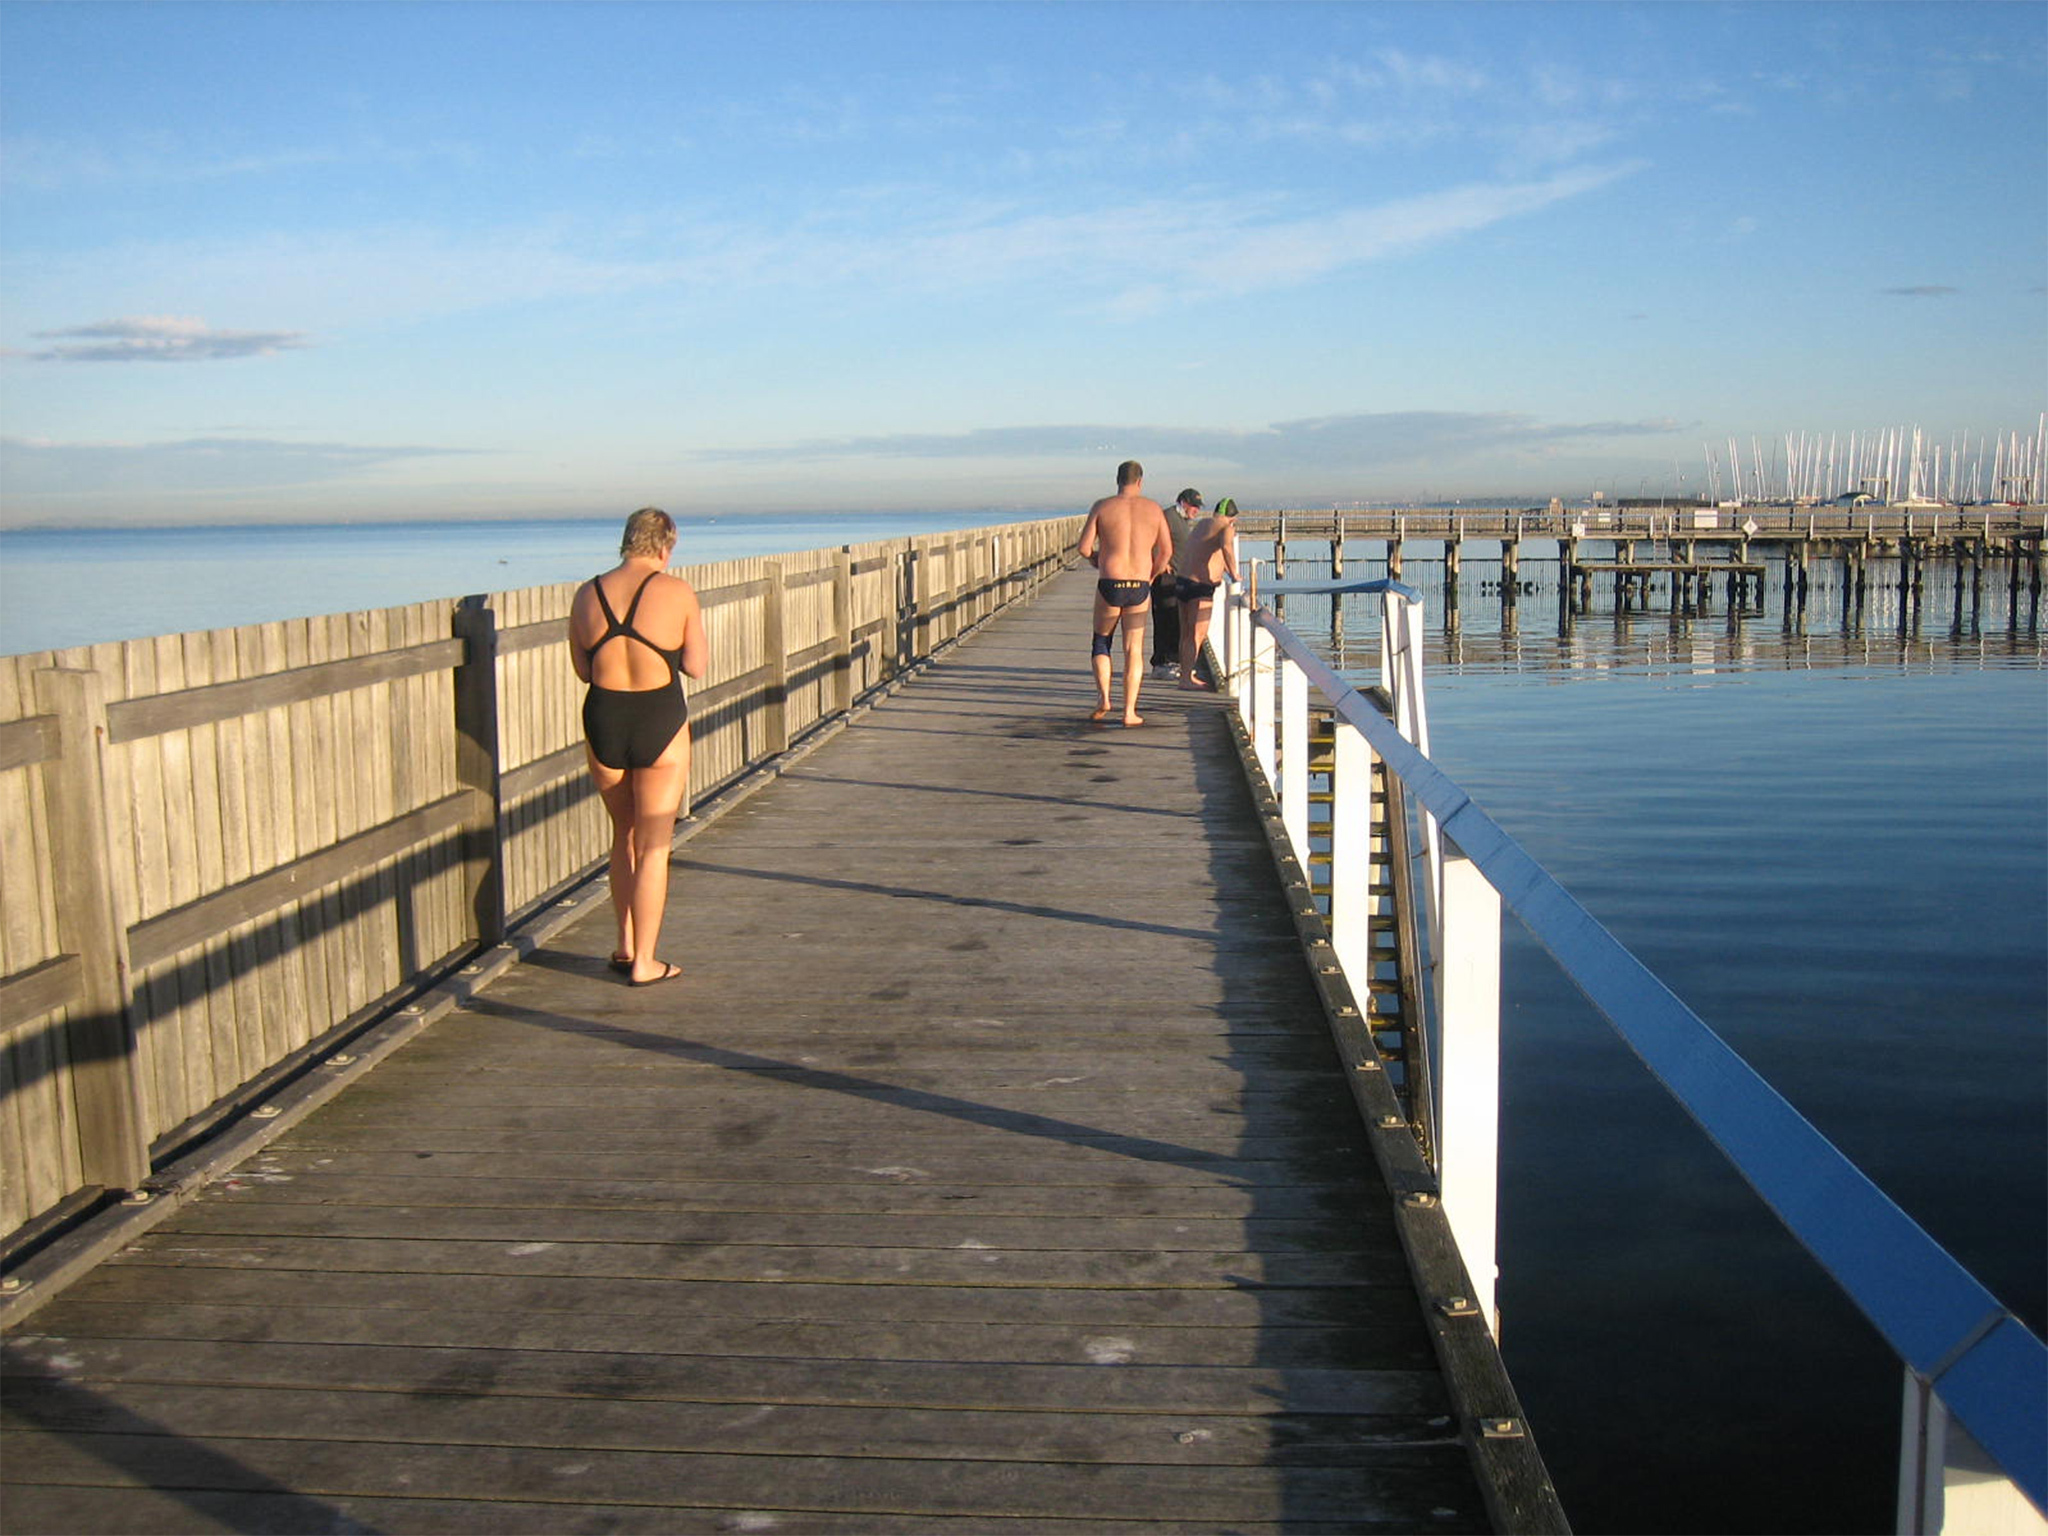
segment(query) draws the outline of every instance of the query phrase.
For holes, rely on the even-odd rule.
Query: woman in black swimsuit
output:
[[[658,508],[642,508],[627,519],[618,566],[582,585],[572,602],[568,643],[576,676],[590,686],[582,709],[590,772],[614,827],[608,876],[619,936],[609,964],[638,987],[679,977],[682,969],[654,958],[665,906],[674,823],[687,788],[691,744],[681,677],[702,678],[710,656],[698,598],[688,581],[665,573],[677,539],[674,521]]]

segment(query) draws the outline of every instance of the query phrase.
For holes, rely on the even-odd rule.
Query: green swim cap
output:
[[[1238,513],[1238,509],[1233,498],[1225,496],[1217,502],[1214,509],[1216,514],[1225,517],[1235,517]]]

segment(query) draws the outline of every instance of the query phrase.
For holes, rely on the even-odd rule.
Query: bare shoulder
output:
[[[694,588],[686,578],[664,572],[657,575],[650,584],[649,596],[655,599],[665,608],[695,608],[699,602]]]
[[[582,583],[573,595],[567,622],[572,645],[586,648],[595,639],[595,632],[599,625],[596,600],[596,583],[594,579]]]

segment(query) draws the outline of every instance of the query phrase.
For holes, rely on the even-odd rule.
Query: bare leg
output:
[[[653,953],[660,938],[668,887],[674,824],[687,788],[691,742],[686,723],[655,764],[630,774],[633,790],[633,881],[630,924],[632,939],[632,980],[642,982],[658,978],[667,968]]]
[[[1127,728],[1142,725],[1143,721],[1136,711],[1144,672],[1145,621],[1149,604],[1126,610],[1123,622],[1124,682],[1124,704],[1123,723]]]
[[[607,873],[617,928],[616,957],[630,960],[630,976],[636,983],[656,979],[666,973],[665,963],[655,958],[666,900],[673,828],[687,784],[691,746],[686,725],[655,765],[637,770],[611,769],[591,759],[591,770],[614,829]]]
[[[1181,658],[1181,688],[1191,691],[1215,691],[1213,685],[1203,682],[1199,675],[1200,654],[1208,633],[1213,602],[1199,599],[1182,604]]]
[[[1109,655],[1091,654],[1091,667],[1097,693],[1097,702],[1089,717],[1092,721],[1101,722],[1111,713],[1111,695],[1112,664]],[[1094,599],[1091,635],[1100,636],[1115,629],[1117,610],[1105,601],[1098,592]]]
[[[634,954],[631,919],[631,902],[633,889],[632,792],[628,770],[609,768],[587,752],[590,774],[613,826],[608,866],[608,885],[617,931],[612,954],[614,959],[630,961]]]

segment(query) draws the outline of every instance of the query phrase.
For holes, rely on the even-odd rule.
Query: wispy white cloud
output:
[[[1384,204],[1240,227],[1227,239],[1202,242],[1185,257],[1184,282],[1197,291],[1236,293],[1277,286],[1289,286],[1347,267],[1420,250],[1595,192],[1633,173],[1639,166],[1627,164],[1574,170],[1531,181],[1470,184]]]
[[[1386,203],[1314,208],[1277,195],[1073,207],[1019,199],[961,200],[902,186],[856,189],[792,222],[706,209],[648,213],[601,230],[564,218],[459,233],[418,226],[271,234],[250,240],[191,241],[107,248],[56,262],[21,263],[8,275],[19,315],[94,302],[134,302],[171,289],[196,306],[260,307],[324,330],[582,296],[669,291],[735,303],[790,294],[823,304],[1016,290],[1022,302],[1114,318],[1308,283],[1357,266],[1419,251],[1598,192],[1640,168],[1624,163],[1575,169],[1542,177],[1474,183]],[[35,354],[48,360],[181,359],[247,355],[307,345],[306,332],[211,332],[198,321],[143,319],[38,333],[76,345]]]
[[[1465,456],[1508,450],[1540,455],[1568,443],[1660,436],[1679,428],[1671,419],[1557,423],[1514,412],[1395,412],[1343,414],[1279,422],[1257,429],[1196,428],[1125,423],[1066,424],[975,429],[956,433],[917,433],[812,439],[782,445],[733,450],[706,450],[691,456],[701,463],[807,463],[843,459],[1064,459],[1099,454],[1156,455],[1248,473],[1356,472],[1452,463]]]
[[[1881,292],[1885,295],[1912,298],[1941,298],[1957,294],[1960,290],[1952,286],[1929,284],[1886,288]]]
[[[137,444],[68,442],[19,437],[0,437],[0,474],[16,497],[118,492],[156,494],[297,486],[342,480],[402,461],[466,454],[468,450],[425,446],[379,445],[207,437]]]
[[[39,361],[76,362],[192,362],[263,356],[308,345],[303,333],[220,330],[195,317],[163,316],[123,318],[58,330],[35,333],[36,339],[58,341],[64,344],[27,355]]]
[[[65,135],[13,134],[0,139],[0,186],[15,192],[50,193],[94,186],[123,184],[180,186],[212,182],[298,176],[308,172],[353,168],[378,169],[433,163],[474,165],[479,157],[475,146],[458,141],[389,142],[372,136],[327,144],[264,147],[254,150],[199,143],[158,132],[109,140],[83,134]]]

